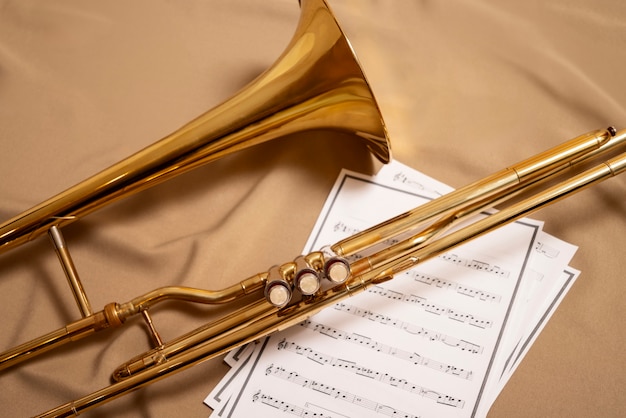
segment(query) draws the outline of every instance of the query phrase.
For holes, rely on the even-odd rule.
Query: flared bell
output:
[[[362,139],[374,155],[384,163],[390,161],[390,148],[384,122],[371,90],[349,43],[324,0],[302,0],[300,21],[291,42],[275,64],[233,97],[150,146],[0,225],[0,253],[34,238],[55,226],[62,227],[109,203],[147,188],[199,166],[248,147],[291,134],[314,130],[332,130],[350,133]]]

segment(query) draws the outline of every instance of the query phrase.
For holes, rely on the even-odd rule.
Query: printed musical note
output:
[[[495,275],[499,277],[507,278],[510,274],[510,272],[504,270],[500,267],[489,263],[474,259],[468,260],[469,259],[464,259],[453,253],[448,253],[440,256],[437,258],[447,261],[456,265],[465,267],[471,269],[480,271]]]
[[[339,359],[316,351],[308,347],[303,347],[295,343],[283,339],[279,344],[280,349],[290,351],[310,358],[311,353],[315,353],[320,356],[329,360],[322,365],[327,365],[351,372],[357,375],[384,383],[434,401],[438,403],[457,408],[463,408],[465,402],[461,400],[418,385],[410,382],[405,379],[392,376],[384,372],[374,370],[351,361]],[[282,374],[287,372],[283,368],[272,365],[272,373],[277,374]]]
[[[356,395],[352,393],[318,381],[312,380],[300,375],[296,372],[289,372],[282,368],[273,368],[270,375],[283,379],[287,381],[339,400],[351,403],[360,407],[371,410],[386,416],[406,418],[419,418],[419,417],[363,397]],[[271,398],[271,406],[286,412],[292,412],[291,407],[297,413],[299,408]],[[263,400],[262,395],[260,395],[262,402]]]
[[[333,230],[335,232],[340,232],[343,234],[349,235],[353,235],[359,232],[360,232],[360,230],[351,226],[349,226],[342,221],[339,221],[334,225]]]
[[[451,319],[484,329],[492,326],[492,321],[490,320],[477,317],[471,314],[461,312],[454,309],[428,302],[426,298],[414,295],[408,295],[379,286],[374,286],[367,291],[370,293],[397,301],[400,301],[413,304],[423,309],[427,312],[437,315],[443,315],[448,317]]]
[[[334,309],[377,322],[384,325],[400,329],[410,334],[423,337],[434,342],[441,342],[448,346],[457,348],[461,350],[476,354],[482,353],[483,347],[473,343],[427,329],[417,325],[368,310],[362,309],[355,306],[344,303],[339,303],[334,306]]]
[[[360,229],[355,227],[347,224],[343,221],[340,220],[334,224],[333,228],[333,232],[339,233],[347,236],[354,235],[362,231]],[[399,240],[395,238],[390,238],[381,242],[387,245],[393,245],[399,242]],[[349,257],[356,258],[361,258],[363,255],[357,254],[358,255],[353,255]]]
[[[354,333],[350,333],[330,327],[326,325],[309,320],[305,320],[300,325],[319,333],[337,339],[341,339],[375,351],[382,354],[390,355],[394,357],[408,362],[412,364],[427,367],[436,371],[455,376],[462,379],[471,380],[473,375],[473,371],[436,361],[414,352],[412,353],[393,346],[387,345],[374,340],[370,337]]]
[[[412,270],[405,273],[405,275],[411,277],[416,281],[429,285],[433,285],[439,288],[454,290],[461,294],[475,298],[482,301],[493,302],[500,302],[502,296],[482,290],[459,284],[453,281],[447,280],[431,275],[425,274],[417,270]]]
[[[409,185],[419,190],[425,190],[425,188],[423,184],[419,182],[409,179],[406,174],[402,172],[399,172],[393,176],[393,181],[398,182]]]
[[[261,403],[279,410],[286,413],[289,413],[296,416],[306,418],[334,418],[330,416],[320,413],[310,411],[289,403],[280,400],[271,396],[263,394],[263,392],[259,390],[260,391],[255,392],[251,400],[255,403],[260,401]]]
[[[411,177],[404,172],[400,171],[393,175],[392,180],[393,182],[400,183],[418,191],[423,191],[436,196],[441,196],[442,192],[431,187],[427,187],[424,183],[417,181],[415,178]]]

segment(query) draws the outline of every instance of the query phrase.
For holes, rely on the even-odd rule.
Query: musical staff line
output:
[[[322,414],[322,413],[313,412],[300,407],[280,400],[271,396],[265,394],[260,390],[253,394],[252,399],[253,403],[260,402],[266,405],[277,409],[283,412],[291,414],[300,417],[307,418],[311,417],[316,418],[334,418],[331,416]]]
[[[441,196],[441,193],[436,192],[432,190],[426,188],[422,183],[409,178],[406,174],[401,171],[395,174],[392,178],[393,181],[396,182],[411,186],[411,187],[421,191],[428,191],[436,193]]]
[[[503,269],[499,266],[491,264],[487,262],[476,259],[467,259],[460,257],[456,254],[452,253],[447,253],[436,257],[438,258],[456,265],[483,272],[504,278],[509,277],[510,272]],[[342,221],[339,221],[333,225],[333,232],[340,232],[343,234],[350,236],[361,232],[360,229],[347,224]],[[543,248],[543,244],[539,244],[535,249],[549,257],[553,255],[549,248]],[[383,241],[386,243],[391,245],[397,243],[399,239],[392,239],[394,238]],[[354,258],[360,258],[362,255],[355,255]]]
[[[400,329],[412,335],[420,336],[430,340],[440,342],[450,347],[458,348],[462,351],[466,351],[475,354],[481,354],[484,348],[479,345],[428,329],[423,327],[378,313],[368,310],[359,308],[355,306],[343,303],[339,303],[334,306],[334,309],[371,320],[380,324]]]
[[[360,229],[350,226],[346,224],[342,221],[339,221],[334,225],[333,230],[335,232],[340,232],[345,233],[349,235],[353,235],[361,231],[360,230]]]
[[[403,274],[413,278],[416,281],[429,285],[433,285],[439,288],[454,290],[458,293],[483,301],[499,303],[502,297],[499,295],[457,283],[453,281],[439,278],[435,276],[425,274],[415,270],[411,270]]]
[[[361,232],[361,229],[355,227],[347,224],[342,221],[339,221],[333,225],[333,232],[340,232],[345,235],[348,236],[354,235]],[[394,238],[390,238],[382,241],[382,242],[388,245],[392,245],[398,243],[400,239]],[[363,257],[363,255],[359,253],[351,255],[347,259],[358,259]]]
[[[350,403],[363,408],[368,409],[380,414],[392,417],[409,418],[420,418],[420,417],[401,411],[389,406],[377,402],[334,387],[302,376],[296,372],[290,372],[281,367],[270,365],[266,370],[266,375],[274,376],[325,395]]]
[[[467,370],[431,359],[414,352],[413,353],[391,346],[376,341],[369,337],[354,333],[350,333],[318,323],[309,320],[305,320],[299,325],[326,336],[336,339],[344,340],[370,349],[411,363],[415,365],[424,366],[439,372],[467,380],[471,380],[473,376],[472,370]]]
[[[500,267],[486,262],[475,259],[466,259],[459,256],[453,253],[447,253],[436,257],[456,265],[483,272],[505,278],[509,277],[510,273],[509,271],[504,270]]]
[[[450,308],[432,303],[428,303],[426,298],[420,296],[405,294],[378,286],[374,286],[367,291],[370,293],[393,300],[400,301],[413,304],[420,307],[426,311],[433,314],[446,316],[453,320],[484,329],[492,327],[492,321],[487,319],[482,318]]]
[[[340,359],[314,350],[309,347],[303,347],[293,342],[283,339],[278,345],[278,349],[290,351],[303,356],[322,365],[327,365],[351,372],[357,375],[372,379],[409,392],[437,402],[438,404],[458,408],[463,408],[465,402],[448,395],[442,394],[434,390],[420,386],[410,382],[405,379],[392,376],[387,373],[380,372],[358,364],[352,361]]]

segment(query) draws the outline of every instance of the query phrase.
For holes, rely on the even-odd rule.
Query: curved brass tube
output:
[[[140,313],[161,302],[168,300],[180,300],[194,303],[209,304],[221,304],[233,301],[238,297],[245,296],[262,290],[267,280],[267,273],[260,273],[227,288],[215,291],[195,288],[171,286],[159,288],[137,297],[126,303],[110,303],[102,310],[71,323],[66,326],[0,354],[0,371],[4,370],[29,359],[72,341],[76,341],[99,331],[120,326],[129,318]]]
[[[65,191],[18,215],[0,225],[0,253],[24,243],[46,232],[53,226],[63,227],[111,202],[121,199],[212,161],[246,148],[294,133],[313,130],[330,130],[346,132],[362,139],[370,151],[382,162],[389,162],[391,152],[384,121],[370,87],[348,42],[324,0],[303,0],[300,20],[292,40],[276,63],[232,98],[197,118],[161,140]]]

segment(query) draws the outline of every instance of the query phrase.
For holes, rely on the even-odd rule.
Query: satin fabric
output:
[[[9,218],[157,140],[233,94],[274,62],[290,39],[300,14],[296,0],[80,1],[3,0],[0,5],[0,219]],[[626,127],[626,3],[619,1],[431,1],[329,0],[330,5],[355,48],[384,114],[396,159],[457,188],[581,133],[612,125]],[[278,140],[243,151],[94,213],[63,231],[93,307],[98,310],[111,301],[123,302],[162,285],[181,285],[218,289],[297,256],[341,167],[372,174],[380,167],[359,141],[337,135],[308,135]],[[544,230],[581,247],[571,264],[583,273],[490,411],[489,417],[568,416],[625,416],[624,305],[623,257],[626,246],[626,177],[621,176],[540,212],[533,217],[546,221]],[[141,322],[135,319],[119,332],[106,332],[0,374],[2,415],[28,417],[107,385],[112,369],[150,346]],[[44,237],[0,257],[1,350],[60,327],[79,316],[53,251]],[[228,369],[219,360],[208,362],[103,406],[86,416],[154,417],[171,416],[202,417],[212,412],[201,401]],[[152,314],[160,333],[167,340],[204,323],[210,309],[170,302]]]

